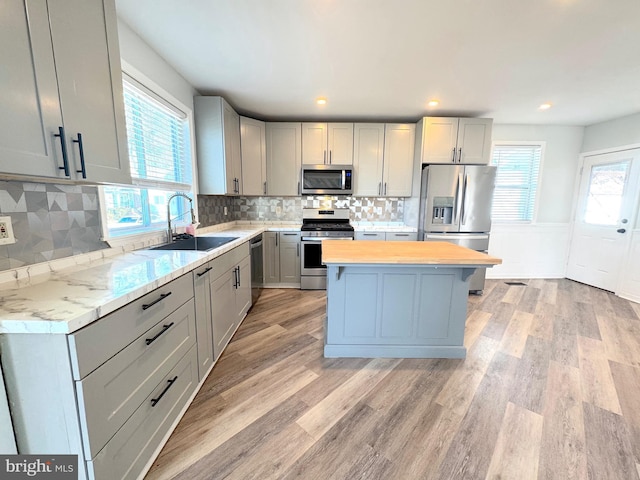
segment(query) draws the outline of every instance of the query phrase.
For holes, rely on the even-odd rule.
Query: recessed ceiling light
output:
[[[439,105],[439,101],[434,99],[429,101],[428,102],[428,106],[431,107],[435,107]]]
[[[538,107],[540,111],[541,110],[547,110],[551,108],[552,106],[552,104],[550,103],[543,103]]]
[[[327,99],[323,97],[320,97],[316,99],[316,103],[319,105],[326,105],[327,101]]]

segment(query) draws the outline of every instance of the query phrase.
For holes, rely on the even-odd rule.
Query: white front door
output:
[[[574,280],[613,292],[618,290],[622,265],[627,253],[630,234],[632,230],[636,212],[640,163],[640,150],[624,151],[585,157],[580,184],[578,201],[574,223],[567,270],[567,277]]]

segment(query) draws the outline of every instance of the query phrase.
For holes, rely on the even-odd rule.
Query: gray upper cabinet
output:
[[[411,196],[413,172],[415,124],[373,124],[355,124],[354,145],[354,196],[401,197]]]
[[[11,74],[3,77],[4,95],[0,96],[0,107],[3,113],[0,119],[0,173],[5,174],[101,183],[131,183],[127,148],[121,71],[114,0],[73,0],[49,3],[27,0],[12,0],[3,4],[3,12],[0,18],[0,38],[3,68]]]
[[[199,193],[213,195],[238,195],[243,193],[240,136],[240,117],[224,98],[217,96],[200,96],[194,98],[197,155],[198,159],[198,173]]]
[[[249,196],[255,196],[266,195],[267,184],[266,177],[266,140],[265,123],[261,121],[245,117],[240,117],[241,154],[242,172],[242,190],[244,195]]]
[[[437,164],[441,163],[448,164],[488,164],[491,146],[492,119],[484,118],[460,118],[438,117],[425,117],[417,123],[417,142],[416,155],[420,155],[421,164]]]
[[[295,196],[300,194],[301,150],[301,123],[295,122],[268,122],[266,126],[267,168],[267,195],[276,196]]]
[[[353,161],[354,123],[302,123],[302,164],[320,164],[351,165]]]

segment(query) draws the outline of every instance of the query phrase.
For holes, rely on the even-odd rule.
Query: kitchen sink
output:
[[[200,237],[196,237],[185,239],[180,239],[168,244],[166,244],[151,248],[151,250],[189,250],[208,251],[219,247],[240,237],[208,237],[202,236]]]

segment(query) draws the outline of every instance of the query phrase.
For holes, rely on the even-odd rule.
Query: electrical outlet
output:
[[[228,214],[228,207],[226,206],[223,207],[223,212],[226,217]]]
[[[0,245],[11,244],[16,242],[13,232],[11,221],[11,216],[0,216]]]

